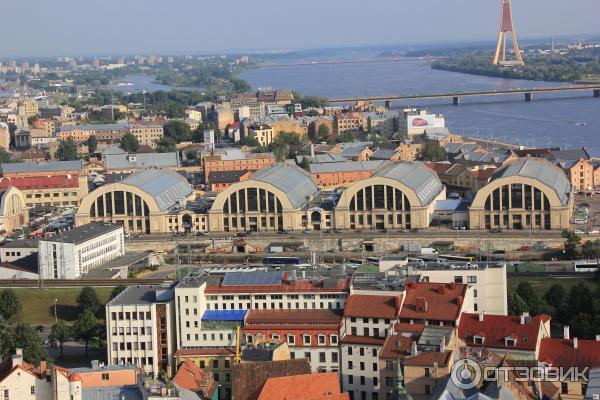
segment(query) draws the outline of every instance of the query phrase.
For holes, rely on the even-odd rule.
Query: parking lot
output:
[[[596,194],[591,196],[576,194],[574,204],[574,213],[571,219],[571,223],[570,228],[578,234],[583,235],[598,236],[600,239],[600,194]],[[583,209],[588,208],[587,218],[584,217],[585,213]]]

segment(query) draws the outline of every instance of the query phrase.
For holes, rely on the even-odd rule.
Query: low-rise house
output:
[[[368,178],[379,168],[382,166],[385,161],[375,160],[377,161],[353,161],[325,163],[314,163],[309,165],[309,172],[319,187],[332,187],[351,184],[357,181]]]
[[[257,400],[299,399],[324,400],[350,400],[348,393],[342,393],[340,387],[338,373],[320,373],[318,374],[307,374],[268,378],[261,390]]]
[[[226,189],[233,184],[238,182],[242,182],[248,180],[252,174],[252,172],[247,170],[234,170],[230,171],[216,171],[210,172],[208,178],[208,182],[210,185],[210,190],[214,192],[218,192],[222,191]]]

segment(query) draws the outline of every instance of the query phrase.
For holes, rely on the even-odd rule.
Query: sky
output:
[[[304,0],[300,1],[270,0],[32,0],[28,1],[2,1],[2,16],[0,23],[0,57],[75,55],[163,54],[241,52],[393,44],[441,43],[495,40],[499,24],[500,0]],[[520,38],[599,33],[600,0],[513,0],[513,12],[517,33]]]

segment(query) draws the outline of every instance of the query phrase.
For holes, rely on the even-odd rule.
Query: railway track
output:
[[[41,282],[37,280],[17,279],[0,279],[0,288],[58,288],[81,287],[87,286],[98,287],[114,287],[120,285],[130,286],[139,285],[160,285],[160,284],[173,282],[172,280],[164,279],[102,279],[80,280],[45,280]]]

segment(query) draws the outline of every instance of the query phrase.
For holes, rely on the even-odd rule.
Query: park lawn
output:
[[[62,319],[70,323],[76,320],[78,316],[78,310],[76,299],[82,288],[52,288],[43,290],[30,288],[18,288],[14,289],[22,303],[22,309],[16,316],[11,317],[11,322],[21,322],[28,323],[32,325],[51,325],[55,323],[54,310],[54,299],[58,299],[57,306],[57,314],[59,319]],[[95,288],[97,294],[102,304],[106,304],[113,289],[114,288]]]
[[[527,272],[544,272],[545,270],[544,266],[542,265],[531,262],[525,262],[516,266],[512,264],[508,263],[507,268],[507,273],[511,273],[518,272],[522,273]]]
[[[508,292],[509,294],[515,291],[519,283],[526,281],[530,283],[537,292],[543,297],[546,292],[553,284],[557,283],[563,286],[568,293],[571,289],[574,286],[581,282],[586,283],[595,294],[597,286],[596,279],[571,278],[559,279],[547,277],[548,278],[539,277],[517,276],[511,276],[507,278]]]

